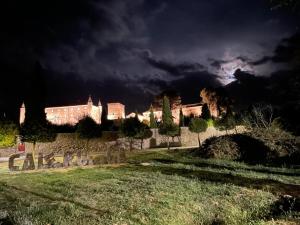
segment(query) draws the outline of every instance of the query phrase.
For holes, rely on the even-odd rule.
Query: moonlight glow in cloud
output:
[[[253,68],[251,65],[250,66],[246,60],[234,53],[229,49],[227,49],[224,54],[223,58],[221,59],[219,63],[219,67],[214,72],[219,76],[219,80],[225,85],[235,80],[234,76],[233,76],[236,70],[239,69],[243,71],[252,72],[253,72]]]
[[[238,69],[240,69],[243,71],[248,71],[252,72],[253,70],[250,65],[243,61],[239,59],[235,59],[235,60],[229,62],[222,65],[218,72],[217,72],[220,77],[222,77],[219,79],[223,82],[221,83],[227,84],[235,80],[234,75],[233,77],[234,72]]]

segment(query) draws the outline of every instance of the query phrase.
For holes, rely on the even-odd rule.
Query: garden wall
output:
[[[173,146],[177,146],[190,147],[198,146],[198,141],[197,134],[189,131],[188,127],[182,127],[181,130],[181,136],[179,137],[175,137],[172,141],[171,145]],[[153,133],[153,137],[145,141],[145,148],[150,147],[152,148],[157,147],[163,147],[167,145],[167,137],[163,136],[158,133],[158,129],[152,129]],[[213,127],[209,127],[206,132],[200,133],[200,138],[201,142],[202,142],[208,138],[215,136],[221,136],[226,134],[226,131],[219,131],[217,130]],[[237,131],[239,133],[245,132],[245,128],[241,126],[237,126],[235,130],[229,130],[227,133],[229,134],[234,133]]]
[[[37,152],[40,152],[44,154],[48,154],[54,152],[57,154],[62,154],[66,151],[86,150],[87,146],[86,140],[78,139],[74,133],[70,133],[68,134],[58,134],[54,142],[44,143],[37,143],[36,148]],[[125,138],[116,138],[118,133],[114,132],[104,132],[104,137],[99,138],[90,140],[88,144],[89,148],[91,152],[105,152],[111,148],[116,148],[129,149],[129,141]],[[198,145],[197,134],[193,133],[189,131],[188,127],[181,127],[181,136],[173,138],[173,141],[170,137],[171,146],[193,147]],[[159,134],[158,129],[152,129],[153,134],[151,138],[144,140],[143,145],[143,149],[151,148],[167,147],[167,137],[163,136]],[[225,131],[218,131],[213,127],[209,127],[206,132],[200,134],[201,142],[205,141],[204,140],[213,136],[219,136],[227,134]],[[0,149],[0,157],[7,157],[17,152],[17,145],[9,148]],[[141,149],[141,140],[134,140],[133,145],[133,149]],[[33,143],[25,143],[26,148],[26,152],[32,152],[33,147]],[[237,131],[240,133],[246,130],[242,127],[237,127]],[[227,133],[232,133],[236,132],[235,130],[231,130]]]
[[[4,157],[8,157],[13,154],[18,152],[17,146],[11,146],[13,147],[4,148],[0,148],[0,158]]]
[[[37,143],[36,146],[36,152],[42,153],[46,155],[53,152],[56,154],[62,154],[67,151],[72,152],[76,152],[79,150],[88,150],[92,152],[105,152],[114,145],[116,144],[116,141],[104,141],[102,138],[92,139],[87,142],[87,140],[78,138],[76,134],[74,133],[59,133],[61,134],[57,134],[56,140],[53,142]],[[32,152],[33,148],[33,143],[25,143],[26,152]]]
[[[58,134],[56,140],[57,141],[46,143],[37,143],[36,149],[40,152],[46,154],[54,151],[54,152],[58,154],[64,151],[73,151],[79,149],[85,150],[87,147],[87,140],[78,139],[75,134],[69,133],[71,134]],[[91,152],[106,152],[108,149],[116,147],[116,148],[129,149],[129,141],[125,138],[119,138],[113,141],[102,138],[97,138],[89,141],[88,145]],[[188,127],[181,127],[181,137],[170,138],[171,146],[178,146],[191,147],[198,146],[197,134],[193,133],[189,131]],[[150,148],[167,147],[167,137],[163,136],[158,133],[158,129],[152,129],[153,133],[152,137],[148,139],[143,141],[143,148],[145,149]],[[227,134],[225,131],[218,131],[213,127],[209,127],[206,132],[200,134],[201,142],[208,138],[215,136],[219,136]],[[133,149],[140,149],[141,145],[141,140],[134,140],[133,145]],[[26,152],[31,152],[33,147],[32,143],[25,143],[26,147]],[[237,132],[245,132],[245,129],[242,127],[237,127]],[[235,130],[231,130],[227,133],[232,133],[236,132]],[[112,134],[115,136],[117,134]]]

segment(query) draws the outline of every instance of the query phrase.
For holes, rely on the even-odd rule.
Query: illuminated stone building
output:
[[[78,121],[87,116],[91,117],[97,124],[100,124],[101,122],[102,106],[100,100],[97,106],[94,105],[90,96],[86,105],[81,105],[64,106],[58,107],[51,107],[45,108],[45,111],[47,120],[53,124],[58,125],[62,125],[67,124],[74,125],[78,123]],[[24,123],[26,109],[24,103],[23,103],[20,109],[20,124]]]
[[[125,105],[124,105],[120,103],[108,103],[107,106],[107,119],[110,120],[124,119],[125,117]]]
[[[181,105],[180,105],[176,107],[171,110],[173,118],[174,123],[179,124],[180,118],[180,109],[182,109],[183,115],[186,117],[194,116],[197,117],[201,116],[202,112],[202,106],[204,106],[200,103],[195,103],[197,104]],[[162,117],[162,113],[161,109],[160,109],[153,110],[153,112],[154,116],[158,122],[161,121]],[[147,111],[143,113],[143,117],[140,119],[140,115],[139,118],[140,120],[150,121],[150,111]]]

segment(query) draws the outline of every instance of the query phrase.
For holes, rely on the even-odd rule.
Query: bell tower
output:
[[[25,119],[25,111],[26,113],[25,103],[23,102],[20,108],[20,113],[19,122],[20,124],[24,123]]]
[[[88,100],[87,104],[88,106],[92,106],[93,104],[93,102],[90,94]]]

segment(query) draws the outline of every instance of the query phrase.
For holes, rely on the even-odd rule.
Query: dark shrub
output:
[[[263,142],[245,134],[235,134],[231,135],[227,135],[218,137],[214,137],[206,140],[202,148],[202,151],[205,157],[210,158],[230,160],[239,160],[244,161],[250,163],[262,163],[267,161],[268,157],[268,153],[270,152],[269,147],[265,146]]]
[[[116,141],[120,136],[119,132],[115,131],[103,131],[102,134],[102,140],[106,142]]]
[[[216,218],[212,221],[211,225],[226,225],[226,223],[223,219],[217,218]]]
[[[55,133],[73,133],[75,132],[77,127],[74,124],[74,126],[69,124],[61,125],[56,125],[52,124],[53,129]]]
[[[204,157],[211,158],[219,159],[236,160],[240,159],[240,155],[239,146],[233,141],[231,136],[223,136],[219,137],[213,137],[205,141],[201,149],[204,155]]]
[[[211,138],[205,141],[201,150],[204,157],[213,158],[235,160],[239,160],[251,163],[287,164],[300,164],[300,152],[298,147],[296,138],[289,133],[278,129],[256,129],[249,133],[239,134],[235,134]]]
[[[291,154],[288,160],[289,162],[289,164],[298,165],[300,165],[300,150],[298,149],[299,150]]]
[[[274,217],[278,217],[282,215],[292,214],[294,212],[300,212],[300,198],[291,196],[289,195],[283,195],[279,197],[279,199],[275,202],[274,202],[271,208],[271,216]]]
[[[248,135],[263,142],[269,149],[269,153],[268,158],[270,161],[277,160],[280,158],[284,158],[289,157],[293,154],[299,150],[297,146],[297,144],[296,137],[289,133],[281,129],[275,128],[271,128],[273,129],[253,129]]]
[[[231,135],[232,140],[238,145],[241,156],[240,160],[250,163],[263,163],[267,161],[269,157],[270,151],[270,149],[261,141],[252,137],[247,134],[234,134],[236,135]]]

